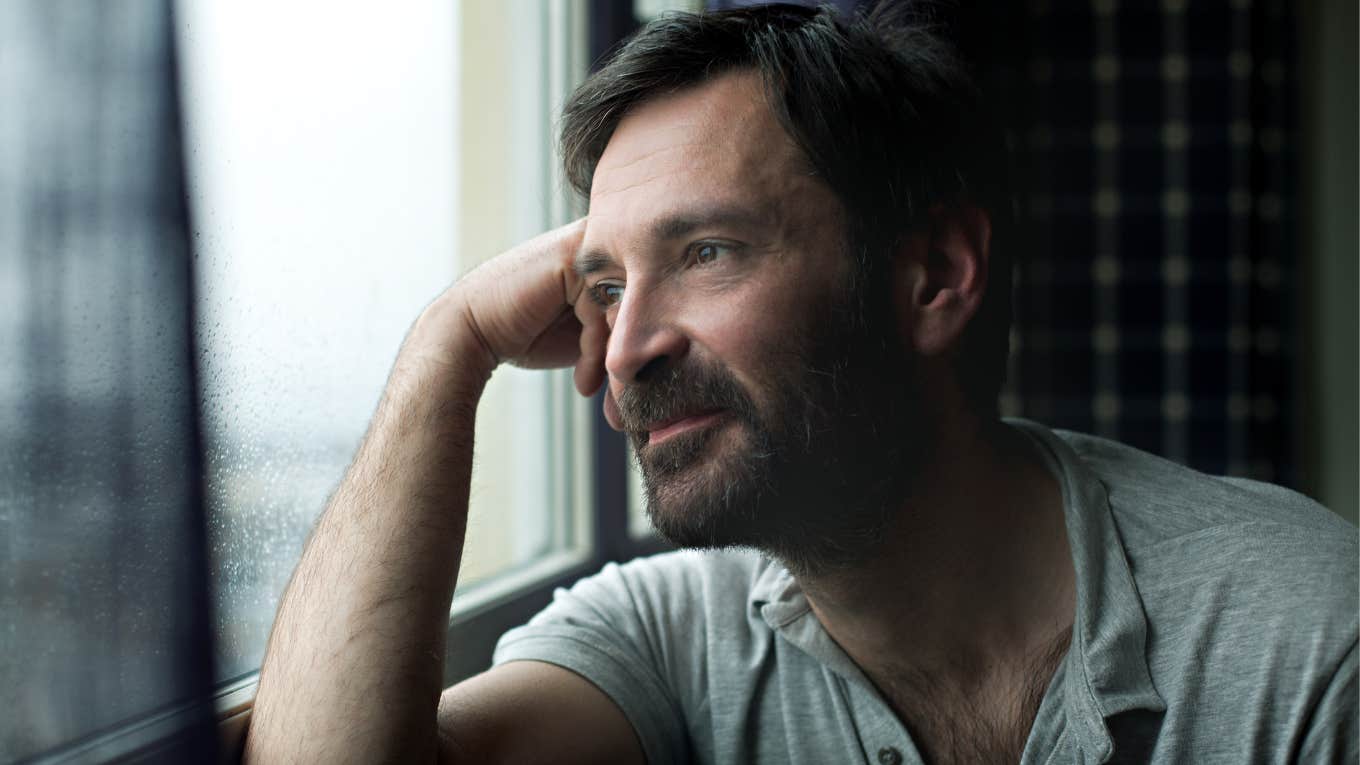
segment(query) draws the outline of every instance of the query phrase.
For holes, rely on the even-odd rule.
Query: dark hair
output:
[[[762,75],[775,116],[844,207],[848,241],[859,257],[862,273],[875,273],[895,244],[922,222],[932,205],[968,202],[988,211],[993,225],[987,284],[982,306],[963,336],[957,359],[960,382],[972,403],[992,415],[1007,363],[1011,301],[1011,272],[1002,241],[1012,216],[1007,179],[1007,159],[1001,130],[986,111],[968,73],[944,37],[931,5],[884,1],[871,11],[848,16],[829,8],[771,5],[697,14],[668,14],[642,28],[575,91],[563,110],[561,145],[567,180],[588,198],[595,168],[618,123],[628,111],[648,99],[681,90],[733,70],[750,69]]]

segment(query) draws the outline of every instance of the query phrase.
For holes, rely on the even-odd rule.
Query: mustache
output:
[[[616,398],[619,416],[625,430],[634,432],[643,431],[649,424],[702,410],[721,409],[729,410],[740,419],[752,421],[756,412],[754,402],[730,372],[720,366],[691,361],[684,364],[659,370],[653,379],[628,385]]]

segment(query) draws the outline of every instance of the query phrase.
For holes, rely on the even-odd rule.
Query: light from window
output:
[[[461,272],[511,243],[546,228],[547,126],[543,120],[544,66],[539,3],[404,3],[381,8],[314,2],[240,4],[185,0],[180,15],[199,302],[198,318],[219,679],[229,679],[257,669],[279,598],[309,532],[347,466],[372,415],[399,344],[418,312]],[[501,369],[493,378],[480,411],[471,514],[461,586],[473,585],[570,543],[566,524],[552,514],[562,487],[555,408],[561,376]],[[505,32],[530,32],[491,59],[468,45],[491,47],[494,41],[483,15]],[[517,125],[507,117],[526,112],[539,123]]]

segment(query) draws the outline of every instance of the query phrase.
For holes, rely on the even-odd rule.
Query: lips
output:
[[[644,428],[648,434],[648,445],[656,445],[682,433],[705,427],[712,424],[722,416],[723,411],[719,409],[708,409],[684,414],[651,423]]]
[[[602,409],[606,420],[613,429],[620,432],[635,428],[653,434],[682,423],[687,420],[704,418],[725,411],[718,408],[710,408],[683,413],[649,423],[639,427],[626,422],[620,407],[611,388],[605,388]]]

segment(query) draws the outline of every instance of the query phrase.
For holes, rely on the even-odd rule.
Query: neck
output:
[[[942,427],[931,458],[882,545],[872,556],[842,569],[797,574],[815,613],[834,639],[871,676],[902,672],[923,673],[961,684],[972,684],[998,667],[1021,666],[1046,649],[1072,625],[1075,599],[1071,556],[1067,540],[1060,487],[1022,435],[1002,423],[973,421]]]

